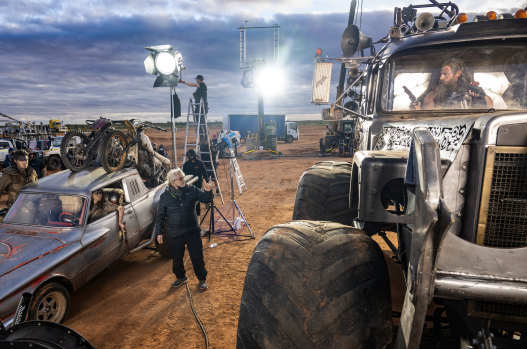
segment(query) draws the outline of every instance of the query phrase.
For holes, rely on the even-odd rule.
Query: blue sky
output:
[[[199,0],[146,0],[96,1],[84,0],[68,1],[46,0],[3,0],[0,5],[0,112],[21,120],[46,121],[51,118],[58,118],[70,123],[79,123],[102,116],[118,119],[137,117],[160,122],[169,121],[169,88],[152,88],[155,77],[144,72],[143,62],[148,53],[144,46],[169,44],[182,53],[186,69],[183,73],[183,79],[192,81],[197,74],[202,74],[209,89],[209,117],[220,117],[225,114],[257,113],[257,98],[254,89],[244,89],[240,83],[242,72],[239,68],[239,27],[247,20],[249,26],[280,25],[280,57],[286,72],[286,87],[281,96],[265,100],[265,112],[282,113],[298,118],[319,116],[321,107],[310,104],[313,51],[320,46],[329,57],[340,57],[340,38],[348,20],[350,1],[280,0]],[[383,38],[392,24],[394,6],[403,7],[410,3],[379,0],[363,3],[362,31],[375,39]],[[247,49],[249,60],[272,53],[272,30],[249,30]],[[525,7],[527,3],[508,0],[500,2],[500,8],[494,7],[495,1],[469,0],[457,3],[461,11],[484,14],[488,10],[505,11]],[[181,85],[176,88],[185,113],[194,88]],[[332,85],[336,87],[338,72],[335,67]]]

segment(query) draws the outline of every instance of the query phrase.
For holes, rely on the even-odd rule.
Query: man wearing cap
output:
[[[18,196],[22,187],[27,184],[33,182],[38,182],[37,174],[34,169],[28,166],[28,153],[24,150],[18,150],[13,153],[13,158],[14,166],[5,169],[1,178],[0,179],[0,194],[5,190],[8,192],[8,197],[6,203],[7,208],[10,208]]]
[[[200,100],[203,99],[204,107],[204,111],[206,115],[208,112],[207,91],[207,87],[205,83],[204,84],[204,79],[203,75],[197,75],[195,79],[197,83],[187,82],[180,79],[179,82],[184,84],[188,86],[195,87],[197,88],[195,92],[193,94],[194,100],[195,98],[195,103],[200,103]],[[197,106],[195,112],[196,114],[199,113],[199,106]]]

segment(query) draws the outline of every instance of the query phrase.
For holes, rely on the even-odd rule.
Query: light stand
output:
[[[175,89],[179,81],[182,72],[185,68],[183,64],[183,58],[181,54],[173,49],[171,45],[161,45],[157,46],[145,47],[150,53],[144,61],[145,71],[150,74],[157,75],[153,87],[170,87],[171,119],[172,138],[173,158],[173,166],[177,168],[176,141],[175,112],[174,97],[177,96]]]
[[[175,113],[174,106],[173,97],[176,92],[175,90],[175,86],[170,86],[170,92],[171,114],[171,126],[172,136],[173,164],[174,164],[173,168],[178,168],[177,163],[176,144],[176,134],[177,130],[175,126]]]
[[[230,222],[226,218],[220,210],[214,204],[214,198],[211,202],[200,223],[201,224],[205,219],[208,213],[209,215],[209,229],[207,232],[210,241],[211,235],[216,234],[220,234],[230,236],[250,237],[252,239],[256,239],[251,229],[240,208],[235,199],[234,188],[234,168],[232,160],[232,156],[228,156],[225,158],[229,159],[230,188],[231,194],[231,201],[233,204],[233,222],[234,224],[236,210],[238,212],[244,223],[247,227],[250,233],[251,234],[239,234]],[[229,228],[218,230],[215,229],[214,211],[216,211],[223,219],[227,224]]]

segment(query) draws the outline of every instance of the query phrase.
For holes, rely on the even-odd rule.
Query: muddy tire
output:
[[[354,217],[353,211],[349,209],[350,180],[351,174],[352,164],[347,162],[326,161],[317,163],[303,173],[298,185],[292,220],[313,220],[332,221],[348,225],[352,225]]]
[[[70,307],[70,293],[66,287],[59,283],[51,282],[42,286],[33,294],[29,308],[28,316],[28,320],[49,321],[59,323],[65,320]]]
[[[89,142],[88,138],[85,134],[78,130],[67,132],[62,141],[60,149],[61,158],[65,166],[69,169],[74,172],[83,170],[91,164],[91,151],[86,150]],[[73,144],[74,138],[76,144],[70,147],[69,144]]]
[[[295,138],[291,135],[287,135],[285,139],[285,142],[288,143],[293,143],[294,139]]]
[[[58,156],[50,156],[46,164],[47,171],[48,170],[53,171],[59,169],[61,164],[60,159]]]
[[[237,348],[383,348],[389,345],[392,336],[390,291],[388,271],[382,251],[374,241],[360,230],[332,222],[297,221],[276,226],[270,229],[258,243],[251,258],[247,272],[241,301],[237,337]]]
[[[101,159],[102,165],[106,172],[110,173],[118,170],[122,168],[125,164],[127,157],[128,153],[126,149],[128,143],[125,135],[120,131],[112,131],[105,137],[103,145],[103,149]]]

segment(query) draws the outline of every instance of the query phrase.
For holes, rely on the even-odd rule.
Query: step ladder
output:
[[[199,158],[204,164],[208,175],[214,184],[217,193],[220,197],[223,204],[224,201],[219,182],[216,169],[217,159],[217,154],[213,154],[210,145],[210,141],[207,123],[207,117],[205,111],[203,99],[196,103],[189,99],[187,115],[185,138],[184,151],[182,162],[184,164],[186,160],[186,154],[189,149],[194,149]]]
[[[230,149],[230,155],[229,162],[230,160],[230,165],[234,172],[234,176],[236,180],[240,194],[243,194],[244,191],[247,191],[247,187],[238,164],[236,156],[234,151],[232,148],[228,148]]]

